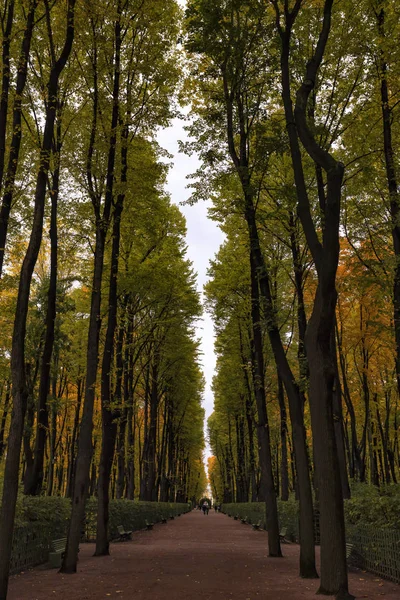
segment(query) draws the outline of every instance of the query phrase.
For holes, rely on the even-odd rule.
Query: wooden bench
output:
[[[131,539],[132,531],[125,531],[123,526],[121,525],[116,527],[118,528],[117,529],[120,537],[119,538],[120,541],[124,541],[129,540]]]
[[[51,567],[56,568],[60,568],[65,551],[66,548],[67,538],[61,538],[53,541],[51,543],[52,550],[49,554],[49,560]]]
[[[257,522],[259,523],[254,523],[252,526],[254,530],[260,530],[261,525],[261,521],[261,520]]]
[[[286,537],[287,532],[287,528],[285,527],[284,527],[280,530],[279,535],[279,537],[281,542],[287,542]]]
[[[234,518],[234,520],[238,520],[239,519],[239,515],[235,515]]]
[[[171,514],[169,518],[172,520],[174,520],[175,516],[174,518],[174,515]]]
[[[350,543],[346,543],[346,559],[349,559],[352,553],[354,546],[354,545]]]
[[[154,525],[154,523],[151,523],[146,520],[145,522],[147,530],[152,530]]]
[[[248,523],[248,519],[247,514],[245,517],[241,519],[241,523],[243,524],[247,524]]]
[[[166,517],[162,517],[161,522],[162,524],[166,524],[167,523],[167,519]]]

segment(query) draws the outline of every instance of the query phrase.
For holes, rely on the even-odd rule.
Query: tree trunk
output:
[[[119,85],[120,79],[119,56],[121,41],[120,30],[121,3],[119,0],[117,10],[117,19],[115,23],[115,57],[113,91],[113,97],[107,167],[106,186],[103,214],[100,216],[100,204],[97,198],[91,196],[96,218],[96,236],[89,326],[87,352],[86,385],[76,464],[76,470],[72,503],[72,509],[66,548],[61,569],[62,573],[75,573],[77,565],[79,546],[85,511],[85,507],[88,491],[90,468],[93,451],[92,445],[93,413],[97,375],[99,340],[101,324],[101,289],[103,276],[104,254],[106,236],[109,224],[113,193],[119,105]],[[87,169],[89,188],[93,189],[91,177],[91,163],[96,134],[98,103],[97,78],[93,96],[93,117]],[[94,76],[97,67],[94,62]]]
[[[280,465],[281,487],[281,500],[286,502],[289,498],[289,485],[288,466],[287,443],[287,419],[284,392],[282,380],[278,373],[278,397],[280,412],[280,418],[281,424],[280,428],[281,432],[281,460]]]
[[[333,396],[333,415],[336,441],[342,490],[343,499],[349,499],[351,496],[346,462],[343,421],[342,400],[342,394],[337,355],[335,329],[336,331],[336,318],[335,320],[335,326],[331,333],[331,351],[334,364],[335,378]]]
[[[39,390],[34,461],[32,468],[26,473],[24,494],[29,495],[40,495],[44,476],[44,456],[48,426],[48,412],[47,401],[50,385],[50,370],[55,334],[57,287],[58,250],[57,211],[60,172],[61,130],[61,116],[58,110],[55,156],[57,164],[53,177],[53,183],[51,193],[51,222],[50,229],[51,253],[49,287],[47,297],[46,330],[44,347],[42,357]]]
[[[153,357],[153,365],[151,371],[151,379],[149,388],[150,392],[149,397],[149,421],[148,434],[145,440],[143,456],[143,470],[141,492],[141,500],[148,501],[155,501],[156,487],[155,488],[156,478],[156,447],[157,425],[157,418],[159,398],[158,383],[158,367],[156,357]]]
[[[121,406],[110,407],[113,399],[115,404],[122,402],[119,389],[119,397],[111,398],[111,374],[114,351],[114,339],[117,322],[117,291],[119,256],[120,238],[120,224],[123,207],[124,196],[119,194],[114,211],[111,265],[108,306],[108,320],[102,365],[101,399],[102,405],[102,442],[99,473],[97,527],[95,556],[109,555],[108,523],[109,517],[109,492],[111,469],[113,464],[115,444],[117,433],[117,419],[121,413]]]
[[[15,4],[14,0],[9,0],[8,6],[6,2],[4,6],[4,11],[1,16],[1,23],[3,36],[2,43],[2,84],[0,98],[0,194],[2,189],[5,159],[6,137],[7,128],[8,106],[10,83],[10,53],[11,37],[14,15],[14,8]],[[1,268],[0,273],[1,276]]]
[[[5,432],[8,413],[9,408],[10,404],[10,397],[11,393],[10,382],[6,380],[6,385],[5,398],[3,408],[3,412],[0,427],[0,461],[3,455],[7,444],[4,441]]]
[[[4,475],[3,496],[0,521],[0,599],[5,600],[7,593],[9,567],[11,554],[12,536],[18,487],[20,452],[27,397],[25,366],[25,339],[30,289],[33,272],[41,246],[45,200],[48,174],[53,137],[58,95],[58,84],[60,75],[65,66],[70,54],[74,37],[74,16],[75,0],[68,0],[66,39],[59,58],[52,67],[47,88],[47,100],[45,126],[41,151],[41,161],[36,183],[33,222],[30,239],[21,269],[12,344],[11,359],[13,410],[9,434],[8,449]]]
[[[313,513],[313,506],[306,438],[303,415],[303,399],[290,367],[281,339],[272,299],[269,276],[261,250],[257,228],[253,198],[248,194],[246,200],[247,211],[246,216],[257,275],[262,295],[264,312],[269,338],[278,372],[285,386],[288,399],[290,417],[292,425],[294,451],[297,473],[299,501],[300,559],[300,573],[302,577],[313,578],[317,577],[315,562]],[[248,189],[246,182],[244,187]]]
[[[344,168],[317,144],[308,127],[306,115],[309,95],[313,89],[325,49],[330,30],[332,5],[333,0],[325,0],[323,23],[314,55],[307,64],[305,77],[296,97],[296,107],[294,112],[291,98],[289,61],[291,30],[302,3],[297,1],[292,10],[284,11],[285,26],[282,26],[278,5],[276,23],[282,42],[281,58],[282,80],[282,93],[298,202],[298,212],[308,244],[314,260],[318,276],[318,285],[311,318],[308,324],[306,335],[306,351],[310,373],[309,397],[311,412],[315,462],[320,504],[321,550],[321,576],[320,593],[336,594],[341,598],[349,598],[345,544],[344,515],[342,493],[333,420],[333,389],[335,372],[331,349],[331,335],[333,330],[336,301],[335,281],[339,252],[339,223],[341,190]],[[321,245],[312,217],[304,175],[298,135],[311,159],[327,173],[327,192],[323,238]]]
[[[75,458],[77,435],[79,425],[80,417],[80,410],[82,399],[82,394],[84,386],[84,379],[79,376],[77,383],[77,402],[75,412],[74,421],[71,439],[70,457],[69,464],[69,469],[67,479],[67,486],[66,495],[68,498],[72,497],[74,477],[75,475]]]
[[[256,262],[254,258],[253,248],[251,248],[250,254],[251,288],[252,306],[251,310],[253,329],[254,358],[253,363],[253,383],[258,415],[257,432],[259,448],[259,463],[261,470],[261,487],[266,505],[266,513],[268,536],[269,555],[273,557],[282,557],[280,545],[278,515],[273,473],[270,440],[270,435],[266,403],[266,396],[264,380],[264,368],[263,345],[261,328],[260,299]]]
[[[387,75],[388,67],[386,60],[387,46],[385,27],[385,10],[383,0],[378,0],[378,9],[375,13],[377,19],[380,49],[379,65],[380,87],[384,151],[386,173],[390,204],[390,212],[392,225],[391,229],[395,263],[393,289],[394,327],[396,351],[396,371],[398,392],[400,395],[400,226],[399,222],[400,214],[400,200],[398,188],[396,168],[396,160],[393,148],[392,135],[392,110],[390,106]]]
[[[23,93],[27,79],[28,65],[32,35],[35,23],[35,16],[38,0],[31,0],[29,6],[18,64],[16,86],[13,109],[12,135],[6,175],[3,182],[5,155],[6,124],[7,116],[9,81],[9,56],[3,64],[3,86],[0,109],[0,189],[3,193],[2,203],[0,211],[0,279],[2,273],[8,226],[14,190],[15,180],[18,166],[22,132],[22,109]],[[9,52],[9,40],[6,32],[3,42],[3,62],[5,50]],[[13,11],[14,2],[10,2],[8,19]],[[8,79],[5,90],[5,75]]]
[[[242,362],[242,367],[245,384],[246,393],[245,394],[245,408],[247,425],[248,437],[250,479],[251,489],[251,501],[254,502],[257,500],[256,465],[255,460],[254,442],[253,421],[252,394],[249,379],[249,374],[247,366],[248,361],[245,356],[243,343],[242,330],[240,324],[239,326],[240,347]]]

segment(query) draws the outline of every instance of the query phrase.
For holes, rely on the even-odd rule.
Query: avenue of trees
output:
[[[292,491],[299,500],[300,576],[316,578],[313,531],[313,503],[320,511],[321,559],[319,592],[349,599],[345,550],[344,499],[350,497],[353,481],[379,487],[396,484],[400,477],[399,425],[400,363],[400,272],[399,173],[400,57],[399,53],[400,9],[394,0],[190,0],[187,7],[185,44],[189,60],[187,91],[192,103],[192,122],[188,128],[193,140],[185,145],[186,152],[197,151],[203,162],[192,183],[192,202],[212,198],[211,217],[219,223],[227,238],[210,267],[205,299],[216,324],[217,371],[213,385],[216,406],[207,424],[213,456],[208,465],[213,493],[220,502],[266,501],[269,556],[281,557],[276,496],[286,501]]]
[[[5,0],[1,5],[0,176],[0,486],[2,497],[0,520],[0,599],[5,600],[17,495],[59,495],[71,498],[72,511],[62,572],[75,573],[87,495],[98,497],[96,555],[109,554],[108,511],[109,497],[152,501],[185,502],[200,496],[207,484],[202,460],[204,411],[201,406],[203,383],[194,326],[202,311],[191,264],[185,256],[185,219],[166,193],[166,154],[156,142],[157,132],[177,114],[177,99],[182,73],[179,45],[181,10],[175,0]]]

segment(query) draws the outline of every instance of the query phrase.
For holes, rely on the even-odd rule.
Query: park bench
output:
[[[132,531],[125,531],[123,526],[121,525],[119,526],[117,526],[117,528],[119,535],[119,540],[122,541],[129,540],[131,539]]]
[[[154,523],[151,523],[146,520],[145,522],[147,530],[152,530],[154,525]]]
[[[279,535],[279,537],[281,542],[287,542],[286,537],[287,529],[288,528],[284,527],[280,530]]]
[[[254,523],[252,526],[254,530],[260,530],[261,525],[261,521],[261,520],[257,522],[259,523]]]
[[[167,518],[166,517],[162,517],[162,521],[161,519],[162,524],[166,524],[167,522]]]
[[[234,518],[234,520],[238,520],[239,519],[239,515],[235,515]]]
[[[350,543],[346,543],[346,559],[349,559],[352,553],[354,546],[354,545]]]
[[[170,517],[171,520],[174,520],[174,515],[171,514]]]
[[[241,519],[241,523],[243,524],[247,524],[248,523],[248,519],[247,514],[245,517]]]
[[[52,567],[56,568],[60,568],[65,551],[66,548],[67,538],[60,538],[51,542],[51,546],[52,550],[49,554],[49,561]]]

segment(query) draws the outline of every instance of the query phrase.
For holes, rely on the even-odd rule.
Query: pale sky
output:
[[[188,199],[190,195],[190,189],[187,189],[188,181],[187,176],[196,171],[199,166],[199,159],[195,156],[189,156],[179,153],[178,140],[186,141],[187,135],[183,128],[184,122],[175,118],[171,127],[160,131],[157,142],[173,156],[173,165],[169,172],[167,186],[172,202],[178,205],[186,218],[187,228],[187,234],[186,239],[188,248],[187,254],[197,275],[197,287],[203,297],[203,287],[207,280],[207,271],[210,259],[213,259],[224,239],[223,234],[216,224],[207,217],[209,203],[201,202],[191,206],[181,206],[180,203]],[[197,324],[196,333],[201,345],[203,374],[205,378],[205,387],[203,407],[205,408],[205,419],[204,428],[206,437],[207,419],[213,411],[213,396],[211,387],[216,361],[214,350],[214,333],[212,320],[208,314],[204,312],[203,317]],[[208,444],[205,453],[205,464],[207,469],[207,459],[211,454]],[[186,0],[177,0],[183,8],[186,4]]]
[[[223,234],[214,222],[207,218],[207,209],[208,203],[200,202],[192,206],[179,206],[186,218],[187,224],[187,254],[197,274],[197,289],[202,293],[203,286],[207,279],[207,271],[210,259],[214,258],[223,240]],[[188,182],[187,175],[195,172],[199,165],[198,159],[194,156],[189,157],[178,152],[178,140],[187,140],[187,135],[183,128],[185,122],[175,119],[171,128],[160,131],[157,139],[161,146],[174,156],[173,165],[169,172],[167,188],[171,196],[172,203],[179,204],[190,197],[190,189],[186,189]],[[206,413],[206,421],[213,410],[213,397],[211,389],[211,385],[215,367],[214,340],[213,324],[209,315],[205,312],[202,319],[197,326],[197,336],[201,342],[202,360],[203,371],[206,382],[203,405]],[[206,447],[205,460],[210,456],[210,449]]]

